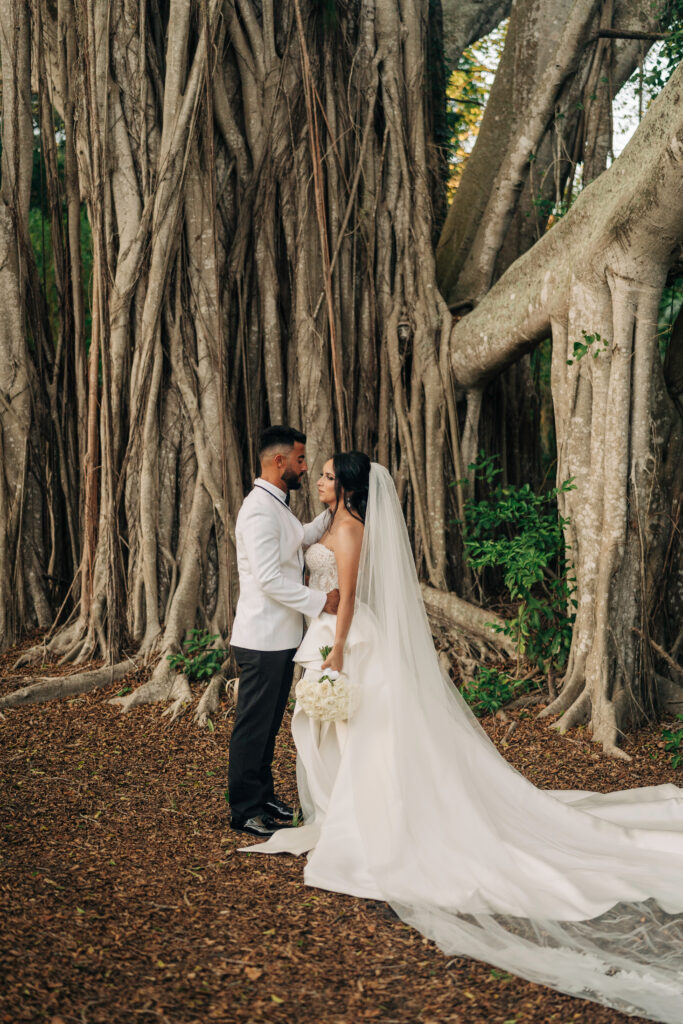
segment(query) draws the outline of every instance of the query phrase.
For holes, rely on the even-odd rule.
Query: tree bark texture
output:
[[[682,615],[679,526],[681,486],[682,422],[674,390],[669,391],[657,344],[658,309],[662,289],[683,240],[683,68],[678,67],[637,132],[617,162],[581,194],[569,213],[503,275],[472,313],[456,324],[450,338],[452,367],[458,384],[478,395],[485,383],[551,333],[553,340],[552,385],[558,443],[557,481],[573,478],[577,488],[561,496],[560,513],[568,518],[566,541],[577,582],[578,608],[567,675],[561,693],[545,713],[563,712],[561,728],[590,720],[595,738],[614,752],[619,731],[650,713],[656,700],[652,650],[647,640],[654,610],[662,648],[669,649],[675,641]],[[587,335],[594,338],[584,356],[574,346],[585,345]]]
[[[287,421],[306,431],[311,480],[335,448],[375,449],[395,473],[424,575],[434,585],[444,587],[449,570],[446,545],[448,448],[457,426],[448,369],[438,355],[451,318],[434,284],[433,205],[443,186],[429,130],[436,117],[425,53],[440,45],[440,11],[427,0],[341,4],[331,13],[310,0],[256,4],[248,0],[173,0],[167,5],[63,0],[56,6],[35,0],[15,30],[16,4],[6,3],[4,37],[21,39],[19,48],[3,54],[3,67],[16,69],[24,103],[5,85],[6,119],[19,127],[5,138],[4,160],[28,161],[18,202],[11,172],[4,173],[6,241],[16,263],[5,267],[12,304],[3,319],[4,367],[17,366],[4,388],[12,407],[3,420],[5,558],[35,561],[32,603],[15,610],[9,593],[0,604],[8,622],[3,643],[34,623],[49,625],[56,609],[33,593],[44,584],[47,564],[58,561],[61,577],[73,579],[49,647],[66,660],[162,655],[146,691],[153,698],[168,694],[174,682],[165,660],[195,623],[227,635],[236,593],[233,544],[235,516],[256,469],[255,438],[266,423]],[[57,340],[42,323],[39,344],[50,353],[50,374],[35,360],[36,318],[24,329],[26,270],[21,264],[21,237],[26,234],[31,159],[30,74],[41,92],[41,134],[55,143],[55,112],[64,122],[66,172],[51,171],[62,271],[58,285],[65,327]],[[35,406],[47,417],[69,396],[54,426],[60,448],[49,494],[39,476],[30,510],[32,474],[49,475],[43,452],[30,452]],[[78,229],[79,199],[84,201],[92,232],[91,336],[85,352]],[[34,552],[17,541],[23,513],[25,531],[41,531]],[[296,509],[303,516],[315,511],[308,493]],[[144,699],[137,690],[123,705]]]
[[[156,661],[150,680],[117,701],[124,710],[148,700],[171,700],[174,716],[187,704],[188,682],[170,671],[167,658],[194,625],[228,636],[236,594],[233,522],[257,469],[255,443],[263,425],[285,421],[306,431],[311,481],[334,450],[353,447],[369,451],[394,473],[426,591],[439,615],[469,620],[466,608],[433,592],[463,588],[459,543],[449,521],[462,511],[462,494],[448,483],[463,476],[476,449],[483,387],[552,330],[560,479],[574,474],[580,488],[567,497],[580,607],[569,677],[560,696],[572,718],[591,707],[597,736],[613,746],[622,708],[649,697],[645,640],[649,581],[644,553],[664,568],[673,473],[660,439],[681,435],[653,348],[653,313],[680,229],[677,211],[660,200],[681,186],[673,83],[646,119],[627,153],[526,256],[508,249],[509,270],[500,261],[532,149],[540,151],[564,88],[586,87],[598,59],[579,52],[595,26],[614,26],[616,15],[595,0],[535,4],[553,23],[529,54],[525,80],[502,68],[510,96],[525,96],[526,123],[511,125],[495,154],[485,203],[475,196],[455,280],[477,307],[456,324],[438,288],[434,243],[443,188],[443,161],[437,145],[442,116],[441,5],[434,0],[357,0],[331,5],[312,0],[168,0],[163,4],[124,0],[0,0],[4,126],[0,234],[5,310],[0,320],[0,421],[4,471],[0,485],[0,638],[5,646],[31,625],[52,626],[46,646],[68,662],[102,657],[118,675],[132,658]],[[52,218],[60,330],[53,337],[27,231],[32,148],[31,81],[38,108]],[[461,4],[459,47],[494,26],[506,4]],[[92,230],[91,330],[86,335],[79,225],[82,202]],[[600,357],[565,365],[583,328],[609,340]],[[64,139],[64,170],[56,166],[55,113]],[[315,512],[310,491],[296,501],[302,517]],[[207,719],[222,688],[206,693],[201,718]],[[634,600],[612,617],[623,585]],[[519,0],[512,18],[531,18],[530,3]],[[528,393],[524,369],[509,394]],[[522,20],[509,46],[524,50]],[[43,657],[44,642],[27,659]]]

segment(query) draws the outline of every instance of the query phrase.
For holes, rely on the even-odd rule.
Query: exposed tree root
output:
[[[590,695],[585,689],[570,708],[557,721],[552,724],[552,728],[556,729],[560,734],[564,734],[573,726],[586,724],[590,718],[591,706]],[[547,717],[552,705],[539,714],[539,718]]]
[[[37,677],[29,684],[1,698],[0,707],[16,707],[87,692],[110,684],[123,678],[137,667],[137,663],[132,659],[126,659],[113,666],[107,666],[91,671],[81,672],[65,677]]]
[[[80,619],[61,628],[49,639],[45,639],[23,652],[14,663],[13,669],[17,669],[25,665],[44,662],[47,654],[60,656],[72,646],[77,637],[81,635],[85,627]]]
[[[539,718],[544,718],[562,714],[569,709],[582,692],[585,682],[585,654],[571,654],[570,658],[569,669],[562,682],[560,692],[550,704],[539,713]]]
[[[221,671],[208,684],[195,710],[194,721],[200,728],[208,728],[208,723],[217,712],[219,707],[221,695],[224,691],[232,695],[237,683],[237,679],[226,679]]]
[[[170,704],[161,714],[170,717],[172,722],[185,713],[192,701],[192,694],[189,682],[184,674],[178,674],[169,696]]]
[[[178,674],[171,667],[167,659],[163,657],[156,666],[150,679],[145,682],[130,694],[110,699],[109,703],[119,707],[124,713],[140,705],[170,700],[172,696]]]
[[[604,702],[604,706],[597,710],[593,708],[589,690],[584,689],[568,710],[550,726],[562,735],[566,734],[573,726],[588,724],[594,743],[601,744],[603,751],[607,756],[626,761],[632,758],[617,746],[618,729],[616,708],[612,702]],[[539,714],[539,718],[546,717],[550,712],[551,705]]]
[[[512,657],[517,657],[517,650],[512,640],[503,634],[495,632],[491,624],[503,627],[505,623],[503,619],[494,613],[478,607],[463,600],[452,593],[441,591],[424,584],[421,586],[423,598],[428,614],[455,627],[459,631],[471,636]]]
[[[535,693],[527,694],[512,701],[510,704],[506,705],[507,709],[512,710],[520,708],[528,708],[533,706],[540,702],[544,699],[545,695],[543,691],[539,691]]]

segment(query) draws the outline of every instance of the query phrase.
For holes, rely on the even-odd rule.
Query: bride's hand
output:
[[[343,665],[343,647],[335,645],[330,653],[321,666],[323,670],[327,669],[331,669],[342,673]]]

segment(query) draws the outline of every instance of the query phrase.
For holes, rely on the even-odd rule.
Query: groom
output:
[[[292,658],[304,635],[304,614],[313,618],[324,612],[336,613],[339,597],[337,590],[324,594],[303,585],[304,565],[302,545],[308,546],[321,538],[326,526],[326,511],[304,527],[289,508],[289,491],[299,489],[306,470],[305,434],[285,426],[273,426],[262,433],[259,444],[260,476],[240,507],[235,530],[240,593],[230,642],[240,669],[237,708],[230,746],[228,774],[231,829],[265,838],[292,821],[294,811],[275,796],[271,767],[275,742],[290,691],[294,665]]]

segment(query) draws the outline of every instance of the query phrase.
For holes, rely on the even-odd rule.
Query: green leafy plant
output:
[[[216,635],[211,635],[207,629],[192,629],[189,633],[189,638],[184,642],[182,651],[167,656],[171,667],[184,674],[189,681],[198,681],[210,679],[218,672],[229,651],[210,646],[220,637]]]
[[[595,359],[609,347],[609,342],[597,333],[593,334],[589,334],[584,330],[582,330],[584,341],[582,342],[575,341],[573,345],[573,358],[566,361],[568,365],[572,365],[590,352]]]
[[[500,571],[510,598],[517,606],[516,615],[503,626],[491,624],[493,629],[511,637],[519,652],[545,673],[550,665],[562,670],[567,663],[576,605],[574,579],[569,573],[565,557],[563,528],[567,521],[557,514],[557,495],[575,488],[570,479],[538,496],[526,483],[520,487],[502,484],[497,479],[502,471],[496,466],[496,456],[485,456],[482,451],[478,460],[469,467],[491,492],[484,499],[465,501],[464,545],[470,565],[477,570],[491,568]]]
[[[552,216],[555,221],[564,216],[569,210],[571,203],[564,199],[548,198],[539,194],[532,199],[532,203],[538,214],[545,222]]]
[[[672,0],[667,4],[661,4],[660,28],[666,35],[665,39],[653,47],[633,74],[630,82],[644,92],[640,106],[646,109],[648,104],[662,89],[675,69],[683,58],[683,0]]]
[[[505,41],[507,23],[503,23],[463,52],[446,85],[446,116],[443,134],[438,142],[447,159],[449,172],[447,185],[448,199],[452,200],[479,131],[495,72],[501,57]]]
[[[664,729],[661,734],[664,741],[664,749],[672,755],[670,760],[673,767],[676,768],[683,763],[683,725],[674,729]],[[683,723],[683,714],[678,713],[676,718]]]
[[[484,666],[478,666],[472,679],[462,687],[462,695],[470,706],[477,717],[482,717],[488,714],[493,714],[512,700],[537,685],[527,680],[514,680],[505,673],[497,669]]]

